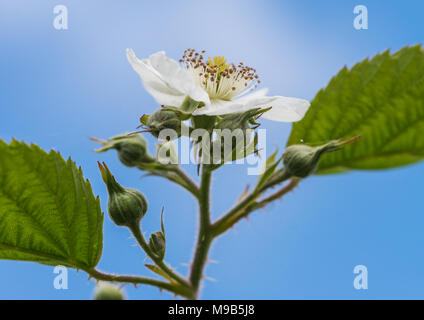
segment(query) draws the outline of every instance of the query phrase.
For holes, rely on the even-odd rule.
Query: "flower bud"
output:
[[[301,178],[304,178],[314,173],[317,168],[320,159],[323,154],[341,149],[344,146],[357,140],[361,136],[358,136],[345,141],[337,140],[331,141],[328,143],[321,146],[313,147],[305,145],[293,145],[288,147],[284,152],[282,156],[285,169],[293,176]]]
[[[108,284],[100,283],[97,288],[94,296],[95,300],[125,300],[125,296],[122,290],[118,287],[114,285]]]
[[[121,226],[131,226],[139,223],[146,213],[148,205],[146,200],[142,193],[137,190],[123,187],[117,182],[104,162],[103,164],[98,163],[101,172],[102,178],[105,183],[106,184],[109,196],[108,205],[108,209],[110,217],[115,224]]]
[[[242,113],[228,114],[230,115],[223,116],[222,120],[218,123],[217,128],[220,129],[228,129],[232,131],[238,129],[245,130],[250,128],[249,124],[257,124],[253,121],[261,116],[264,112],[270,109],[265,109],[255,108]]]
[[[201,115],[197,116],[192,116],[191,119],[191,123],[194,129],[199,129],[199,128],[208,130],[209,131],[213,129],[215,125],[216,119],[218,117],[214,116]]]
[[[242,158],[247,154],[245,151],[251,140],[255,129],[259,125],[254,121],[269,109],[265,109],[255,108],[242,113],[236,113],[223,116],[217,125],[215,132],[216,133],[215,138],[212,144],[212,155],[213,163],[218,163],[232,161],[241,156]],[[249,125],[255,125],[252,127]]]
[[[160,260],[163,260],[165,254],[166,242],[164,223],[163,217],[164,215],[164,208],[162,208],[161,217],[161,231],[156,232],[152,234],[151,235],[149,239],[148,245],[150,249],[156,256],[160,258]]]
[[[141,163],[149,163],[155,160],[148,154],[147,149],[147,142],[141,135],[137,134],[122,134],[109,139],[106,141],[98,139],[90,138],[94,141],[99,142],[103,144],[103,146],[95,151],[100,153],[108,150],[113,149],[117,150],[120,161],[125,165],[129,167],[134,167]]]
[[[177,137],[181,137],[181,130],[182,124],[181,119],[177,112],[171,110],[163,109],[159,109],[149,116],[146,127],[148,132],[149,131],[154,137],[158,138],[161,131],[165,129],[172,129],[177,133]]]
[[[152,234],[151,235],[149,239],[148,245],[152,252],[157,255],[160,259],[161,260],[163,260],[165,254],[166,242],[164,234],[159,231]]]

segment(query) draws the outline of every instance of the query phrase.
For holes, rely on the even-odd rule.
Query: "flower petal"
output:
[[[306,100],[298,98],[285,97],[279,96],[269,97],[271,100],[268,102],[264,103],[263,107],[271,107],[273,108],[263,114],[262,117],[263,118],[275,121],[286,122],[295,122],[301,120],[304,116],[310,105],[310,102]]]
[[[165,52],[161,51],[151,55],[148,59],[139,60],[131,49],[127,49],[127,58],[133,68],[139,75],[146,89],[155,99],[160,105],[180,106],[184,100],[186,96],[190,96],[194,100],[203,102],[206,104],[210,103],[208,95],[200,86],[196,85],[190,74],[185,70],[175,61],[165,56]]]
[[[262,117],[266,119],[283,122],[293,122],[302,119],[310,104],[308,101],[302,99],[277,96],[266,96],[267,89],[262,89],[253,93],[231,101],[216,100],[212,100],[211,104],[197,110],[192,114],[197,115],[223,115],[233,113],[244,112],[251,109],[259,107],[264,108],[273,107],[269,111],[265,112]]]
[[[268,90],[269,89],[261,89],[253,93],[234,100],[229,101],[225,100],[220,100],[216,99],[211,101],[210,103],[192,113],[194,115],[222,115],[234,113],[243,112],[258,107],[260,102],[269,98],[265,96]]]

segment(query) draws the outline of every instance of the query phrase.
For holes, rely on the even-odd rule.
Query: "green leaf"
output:
[[[102,250],[102,235],[103,215],[101,211],[99,199],[94,197],[89,181],[84,179],[82,172],[70,158],[67,162],[55,150],[47,153],[34,144],[30,146],[14,140],[8,145],[0,139],[0,259],[31,261],[52,265],[64,265],[77,268],[92,268],[98,263]]]
[[[340,151],[324,155],[319,166],[318,173],[332,173],[341,172],[353,169],[383,169],[406,165],[422,160],[424,155],[424,53],[420,45],[404,48],[393,54],[386,51],[369,60],[367,59],[357,64],[351,69],[343,68],[330,82],[327,87],[319,92],[312,102],[310,109],[303,120],[294,124],[289,140],[288,145],[304,143],[311,145],[318,145],[334,139],[349,138],[358,135],[363,135],[360,140]]]

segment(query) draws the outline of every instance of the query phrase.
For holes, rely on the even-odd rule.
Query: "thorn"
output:
[[[88,137],[91,141],[103,144],[105,144],[108,142],[105,140],[92,137]]]
[[[209,277],[205,275],[202,275],[202,277],[203,279],[215,282],[218,281],[216,279]]]
[[[250,222],[249,217],[250,216],[246,216],[245,218],[247,222]]]
[[[137,283],[133,283],[135,289],[136,287],[137,289]]]
[[[188,267],[190,268],[192,264],[190,263],[179,263],[183,266]]]
[[[213,263],[218,264],[219,262],[218,261],[207,258],[206,262],[207,261],[209,263]]]

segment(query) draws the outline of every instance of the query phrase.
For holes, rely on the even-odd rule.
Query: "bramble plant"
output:
[[[103,218],[99,198],[94,196],[89,182],[71,159],[65,161],[57,151],[46,152],[36,146],[13,140],[8,144],[0,140],[0,259],[29,261],[50,265],[60,265],[83,270],[91,277],[102,282],[95,294],[95,299],[124,299],[119,287],[103,283],[107,282],[151,285],[188,299],[198,298],[210,247],[217,238],[251,213],[282,197],[296,187],[302,179],[314,174],[332,174],[356,169],[365,170],[387,169],[407,165],[422,160],[424,155],[424,54],[420,45],[404,48],[393,54],[387,51],[354,65],[351,69],[343,68],[311,102],[300,99],[266,95],[265,88],[250,93],[260,82],[255,70],[243,64],[229,64],[223,57],[205,58],[205,51],[186,50],[180,63],[166,57],[163,51],[140,61],[131,50],[127,51],[128,60],[139,75],[146,89],[161,106],[153,114],[140,116],[141,131],[121,135],[105,140],[91,138],[102,145],[96,151],[100,153],[114,149],[124,165],[168,180],[179,185],[192,194],[199,207],[199,225],[193,260],[187,277],[178,273],[165,262],[167,241],[163,210],[160,216],[161,228],[146,238],[142,231],[143,217],[149,213],[147,200],[140,191],[122,186],[104,162],[98,165],[109,195],[108,204],[109,217],[116,225],[128,228],[152,262],[144,265],[161,279],[127,275],[118,275],[101,272],[96,267],[101,257],[103,242]],[[211,175],[225,163],[259,156],[261,150],[256,129],[261,118],[285,122],[295,122],[284,152],[280,156],[277,151],[268,157],[253,189],[242,193],[235,205],[215,221],[211,221],[210,208]],[[200,184],[188,176],[178,163],[178,156],[172,144],[180,138],[192,141]],[[158,139],[157,155],[149,154],[146,141],[140,133],[150,134]]]

